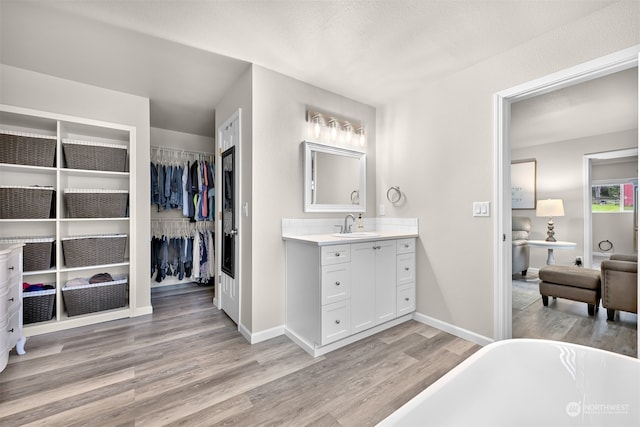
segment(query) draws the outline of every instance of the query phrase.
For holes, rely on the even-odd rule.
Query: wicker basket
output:
[[[54,253],[54,247],[55,237],[49,236],[41,237],[17,237],[1,238],[0,243],[24,243],[23,252],[23,271],[28,272],[32,271],[47,270],[56,264],[51,261],[55,258]]]
[[[26,324],[51,320],[54,316],[55,304],[56,289],[51,289],[49,290],[26,292],[23,293],[23,323]]]
[[[0,130],[0,163],[4,163],[36,166],[53,167],[55,162],[55,155],[57,139],[55,136],[40,135],[9,131],[5,130]]]
[[[69,218],[118,218],[127,216],[128,194],[127,190],[76,189],[65,189],[65,201]]]
[[[50,218],[53,195],[54,191],[52,187],[24,186],[0,186],[0,218],[5,219],[45,219]]]
[[[127,146],[123,145],[64,139],[62,145],[67,168],[78,169],[123,172],[126,170]]]
[[[78,267],[95,265],[121,263],[124,262],[124,258],[127,236],[126,234],[113,234],[109,235],[72,236],[61,239],[64,258],[66,267]]]
[[[68,316],[73,316],[100,311],[123,307],[127,305],[127,278],[123,276],[113,277],[114,281],[94,284],[64,287],[62,289],[62,293],[64,302]]]

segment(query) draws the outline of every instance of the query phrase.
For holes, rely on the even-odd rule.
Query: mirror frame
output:
[[[303,182],[304,202],[304,212],[366,212],[366,153],[351,149],[321,144],[309,141],[303,141],[304,149],[304,178]],[[321,204],[313,203],[313,184],[314,180],[312,164],[313,152],[325,153],[354,158],[359,160],[359,204]]]

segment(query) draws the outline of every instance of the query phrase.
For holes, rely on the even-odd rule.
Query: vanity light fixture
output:
[[[363,124],[353,125],[359,121],[351,118],[342,118],[333,114],[310,109],[306,111],[307,130],[308,136],[316,140],[331,143],[346,145],[351,145],[355,134],[358,138],[354,144],[364,147],[366,146],[366,136],[365,129]]]

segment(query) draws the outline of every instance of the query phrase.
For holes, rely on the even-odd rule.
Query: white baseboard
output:
[[[279,326],[255,333],[251,333],[243,324],[239,324],[238,327],[239,332],[241,333],[250,344],[254,344],[274,338],[279,336],[284,335],[284,325]]]
[[[153,308],[150,304],[149,306],[141,307],[135,308],[137,309],[132,310],[131,317],[135,317],[150,314],[154,313],[153,312]]]
[[[476,333],[450,324],[414,311],[413,319],[417,321],[464,339],[483,346],[494,342],[494,340]]]

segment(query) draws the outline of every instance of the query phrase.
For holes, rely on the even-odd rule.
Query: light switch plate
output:
[[[490,215],[490,202],[486,201],[487,202],[473,202],[473,216],[476,217],[489,217]]]

